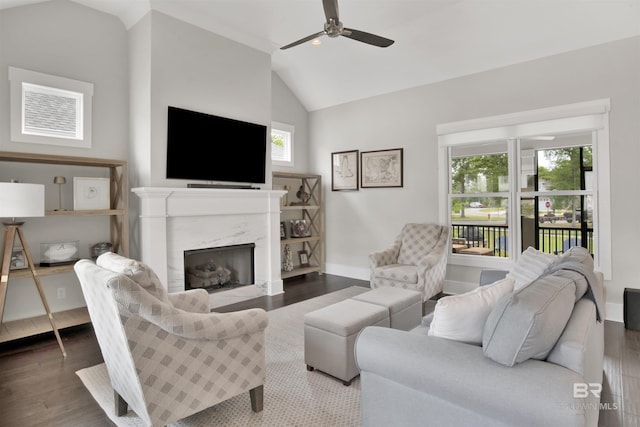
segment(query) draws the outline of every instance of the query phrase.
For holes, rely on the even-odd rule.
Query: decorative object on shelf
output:
[[[10,270],[17,270],[24,269],[28,268],[28,267],[24,250],[19,244],[18,247],[14,247],[11,254]]]
[[[69,242],[51,243],[40,243],[41,257],[40,267],[49,267],[59,265],[63,265],[75,263],[79,259],[77,255],[78,251],[78,241],[67,241]]]
[[[310,265],[309,262],[309,255],[307,251],[303,250],[302,250],[298,252],[299,256],[299,259],[301,267],[307,267]]]
[[[331,162],[332,174],[332,191],[358,191],[358,150],[335,152],[331,154],[332,158]]]
[[[281,239],[285,239],[287,238],[286,231],[285,222],[280,222],[280,237]]]
[[[112,244],[109,242],[100,242],[95,244],[90,247],[90,253],[93,260],[97,259],[97,257],[104,253],[109,252],[112,250]]]
[[[59,199],[58,208],[54,210],[58,211],[61,211],[66,210],[62,208],[62,185],[66,184],[66,178],[63,176],[56,176],[55,175],[53,183],[58,185],[58,191]]]
[[[283,263],[282,267],[283,271],[288,272],[293,271],[294,268],[293,263],[293,257],[292,252],[289,246],[290,245],[285,245],[283,253]]]
[[[368,188],[395,187],[403,187],[403,148],[392,149],[366,152],[361,152],[360,172],[361,176],[361,188]]]
[[[297,191],[296,193],[296,197],[300,200],[300,202],[294,203],[292,201],[291,205],[307,205],[309,200],[310,200],[311,196],[309,193],[304,190],[304,186],[302,184]]]
[[[291,233],[292,237],[307,237],[311,236],[311,229],[310,224],[308,220],[300,219],[290,220],[291,228]]]
[[[1,324],[12,260],[17,235],[27,266],[30,270],[39,294],[62,353],[66,358],[66,352],[58,331],[56,324],[45,295],[21,227],[24,222],[16,222],[15,218],[32,217],[43,217],[45,213],[44,206],[44,185],[13,182],[9,183],[0,183],[0,218],[12,218],[11,222],[4,222],[6,228],[2,263],[0,269],[0,324]]]
[[[74,177],[73,181],[74,193],[74,210],[106,210],[110,209],[110,192],[109,188],[110,182],[108,178],[84,177]]]

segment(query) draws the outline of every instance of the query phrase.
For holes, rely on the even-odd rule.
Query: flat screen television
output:
[[[166,178],[177,179],[250,184],[265,183],[267,131],[266,126],[169,106],[168,111]]]

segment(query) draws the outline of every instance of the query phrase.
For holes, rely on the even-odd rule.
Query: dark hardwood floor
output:
[[[69,356],[64,360],[52,333],[24,340],[0,344],[0,425],[4,427],[71,426],[85,427],[113,425],[101,409],[85,389],[75,372],[80,369],[102,363],[102,358],[91,325],[85,325],[60,331]],[[600,425],[610,427],[640,427],[640,331],[626,330],[622,324],[606,321],[605,326],[605,376],[601,401],[609,408],[600,410]],[[271,310],[351,286],[368,286],[368,282],[336,276],[313,274],[303,277],[285,280],[285,294],[261,297],[217,309],[220,313],[256,307]]]

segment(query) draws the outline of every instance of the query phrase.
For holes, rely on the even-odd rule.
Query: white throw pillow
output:
[[[478,345],[482,345],[483,334],[486,320],[494,307],[501,298],[513,291],[515,281],[511,278],[505,278],[490,285],[481,286],[470,292],[440,298],[436,304],[428,335]]]
[[[520,256],[515,266],[506,276],[515,280],[514,290],[517,290],[531,283],[544,273],[549,266],[559,259],[559,257],[555,255],[542,252],[532,247],[528,247]]]

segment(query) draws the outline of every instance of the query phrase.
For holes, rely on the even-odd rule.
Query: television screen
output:
[[[167,161],[166,177],[173,179],[185,179],[211,181],[247,183],[265,183],[267,131],[266,126],[168,106]]]

